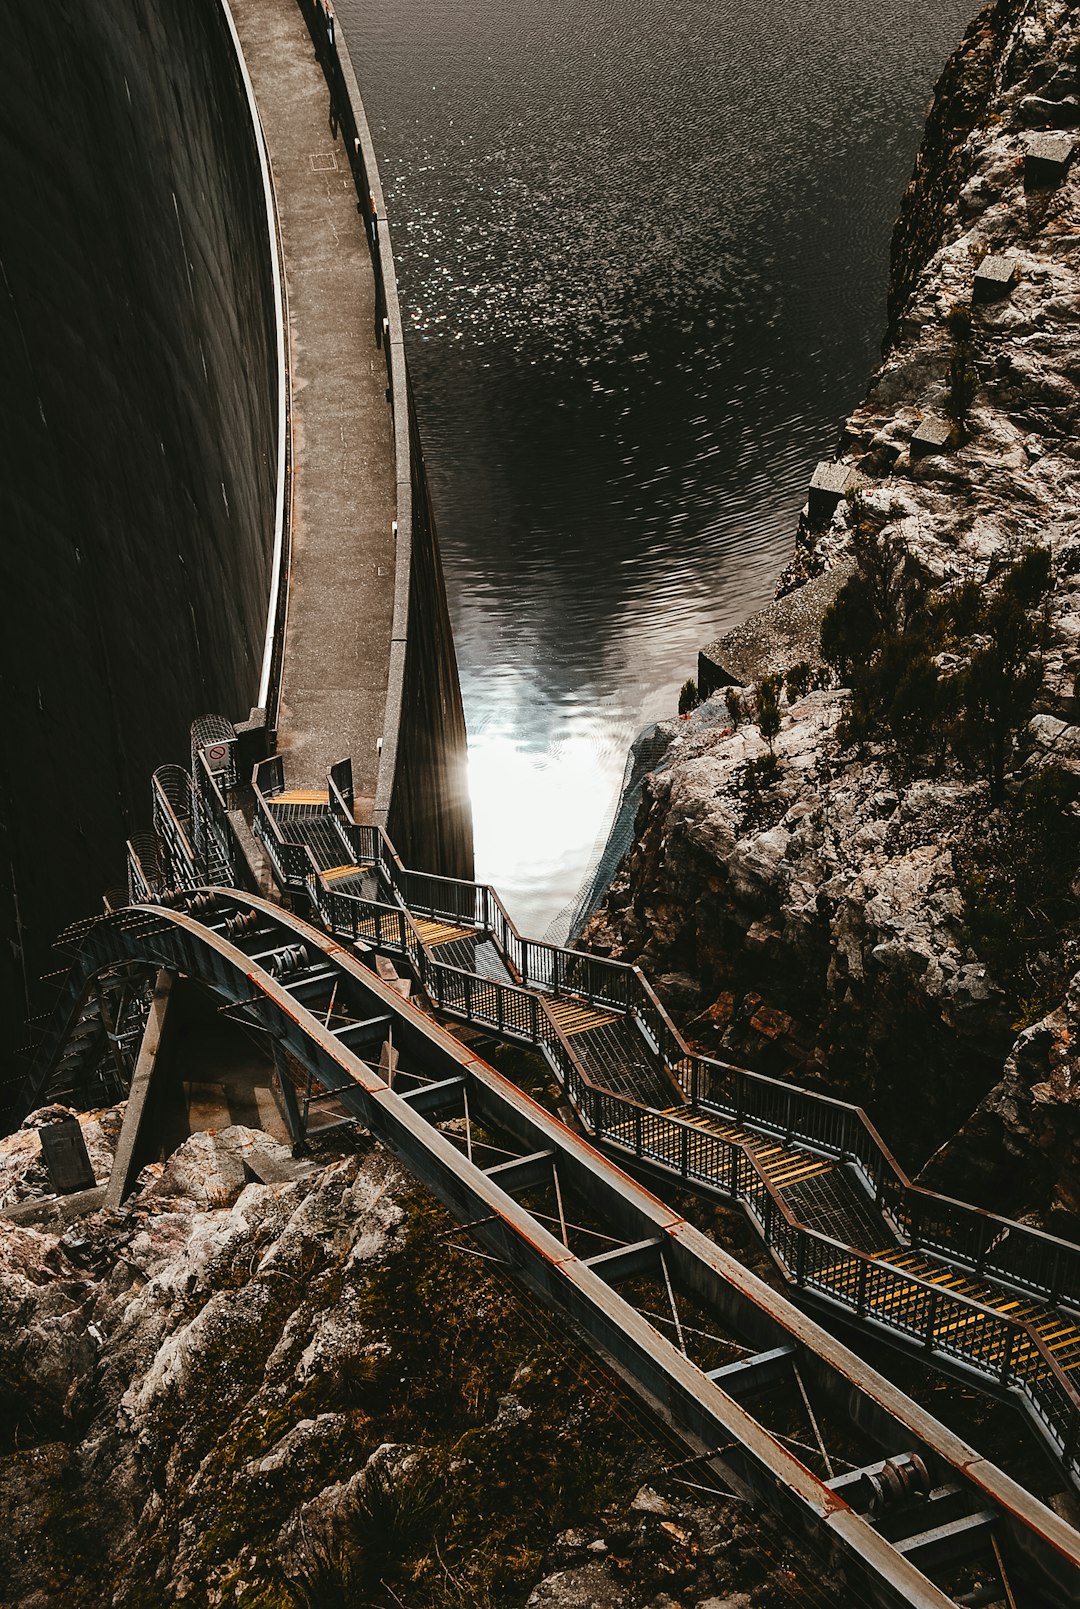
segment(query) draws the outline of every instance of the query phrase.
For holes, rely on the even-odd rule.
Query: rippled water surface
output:
[[[755,5],[673,0],[342,0],[341,10],[376,142],[394,236],[415,388],[440,531],[470,734],[478,875],[497,884],[526,930],[541,933],[569,906],[613,809],[628,742],[643,721],[673,712],[679,684],[695,670],[697,648],[766,600],[787,553],[813,462],[834,450],[837,423],[862,392],[882,334],[889,236],[937,73],[972,12],[968,0],[859,0]]]

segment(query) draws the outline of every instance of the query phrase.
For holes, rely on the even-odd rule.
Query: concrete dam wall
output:
[[[0,162],[3,362],[0,398],[5,518],[0,533],[4,755],[0,792],[3,905],[3,1039],[17,1041],[25,1013],[22,974],[37,975],[57,926],[99,906],[103,883],[122,867],[124,834],[146,820],[149,768],[186,753],[188,722],[205,707],[245,711],[256,697],[266,620],[275,495],[277,366],[272,275],[262,178],[248,104],[225,14],[216,0],[63,0],[44,8],[0,0]]]
[[[150,770],[186,754],[189,720],[207,708],[241,716],[259,700],[281,483],[279,300],[260,152],[244,71],[223,0],[67,0],[41,11],[0,0],[0,131],[3,522],[0,532],[0,674],[6,730],[0,774],[0,1047],[17,1046],[37,975],[51,966],[49,943],[61,925],[99,907],[103,886],[122,881],[124,836],[147,824]],[[380,289],[379,327],[395,446],[398,550],[390,662],[375,810],[413,863],[466,876],[471,870],[471,836],[464,763],[464,724],[436,539],[408,390],[393,268],[374,154],[343,41],[324,31],[326,12],[300,0],[329,81],[331,131],[349,150]]]

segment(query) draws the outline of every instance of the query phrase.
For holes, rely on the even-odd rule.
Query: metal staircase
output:
[[[952,1605],[1008,1603],[1020,1609],[1066,1609],[1080,1598],[1080,1535],[764,1283],[517,1089],[323,931],[263,899],[234,890],[195,890],[110,913],[67,932],[72,965],[23,1102],[31,1105],[49,1085],[99,977],[149,977],[161,970],[195,979],[271,1044],[295,1140],[335,1122],[360,1122],[444,1203],[476,1246],[587,1340],[681,1440],[689,1456],[677,1467],[772,1511],[786,1536],[810,1541],[845,1582],[844,1603],[939,1609]],[[604,1093],[637,1146],[641,1122],[675,1123],[697,1146],[730,1146],[770,1201],[851,1170],[778,1135],[770,1140],[747,1117],[729,1134]],[[596,1029],[587,1022],[564,1037],[539,990],[524,991],[542,1013],[541,1045],[573,1044]],[[844,1248],[825,1241],[833,1264],[843,1260]]]
[[[326,790],[287,788],[281,761],[276,756],[255,769],[255,826],[284,894],[304,899],[327,929],[405,963],[439,1015],[476,1025],[499,1037],[535,1046],[546,1056],[592,1140],[614,1156],[656,1176],[741,1203],[799,1301],[848,1320],[929,1358],[984,1390],[1013,1395],[1075,1483],[1080,1461],[1080,1247],[912,1185],[859,1108],[691,1053],[639,969],[520,936],[493,889],[404,868],[384,833],[353,822],[347,765],[334,767]]]
[[[271,1041],[293,1138],[359,1119],[437,1194],[487,1252],[580,1330],[676,1430],[712,1477],[767,1504],[841,1563],[857,1600],[883,1604],[1071,1604],[1080,1598],[1080,1537],[789,1304],[606,1161],[603,1154],[664,1180],[742,1204],[797,1301],[918,1351],[980,1388],[1009,1396],[1023,1407],[1067,1477],[1077,1485],[1080,1347],[1080,1248],[911,1185],[859,1108],[690,1053],[639,969],[522,937],[490,888],[406,869],[383,833],[353,822],[347,765],[334,767],[327,790],[287,788],[280,759],[256,767],[251,819],[285,900],[307,907],[319,928],[237,887],[205,888],[209,874],[224,867],[233,886],[243,868],[228,769],[195,750],[193,775],[174,771],[154,776],[155,836],[128,846],[132,904],[69,929],[60,942],[73,957],[17,1101],[115,1099],[129,1077],[152,980],[159,969],[199,979]],[[592,1143],[577,1139],[351,956],[347,940],[406,969],[436,1015],[539,1050],[558,1079]],[[823,1403],[858,1437],[874,1429],[863,1460],[831,1454],[818,1422]],[[792,1438],[791,1404],[811,1425]],[[1016,1580],[1036,1583],[1025,1598],[1014,1595]]]

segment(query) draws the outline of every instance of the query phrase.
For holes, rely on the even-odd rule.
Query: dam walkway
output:
[[[327,752],[355,755],[359,795],[374,800],[389,675],[394,604],[396,481],[392,417],[387,398],[387,367],[381,347],[381,313],[367,231],[324,72],[297,0],[228,0],[255,95],[273,180],[287,311],[288,402],[291,444],[291,507],[288,591],[277,718],[278,747],[297,776],[315,781]]]

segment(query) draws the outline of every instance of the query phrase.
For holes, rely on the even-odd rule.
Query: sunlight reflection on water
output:
[[[439,0],[341,0],[341,10],[376,141],[393,230],[413,380],[442,547],[469,731],[479,873],[497,883],[519,923],[539,934],[572,902],[612,810],[628,744],[643,722],[673,712],[679,684],[695,671],[697,649],[766,601],[789,549],[814,460],[835,450],[837,424],[865,387],[883,327],[889,235],[935,77],[970,13],[970,0],[855,0],[841,11],[822,0],[749,8],[729,0]]]

